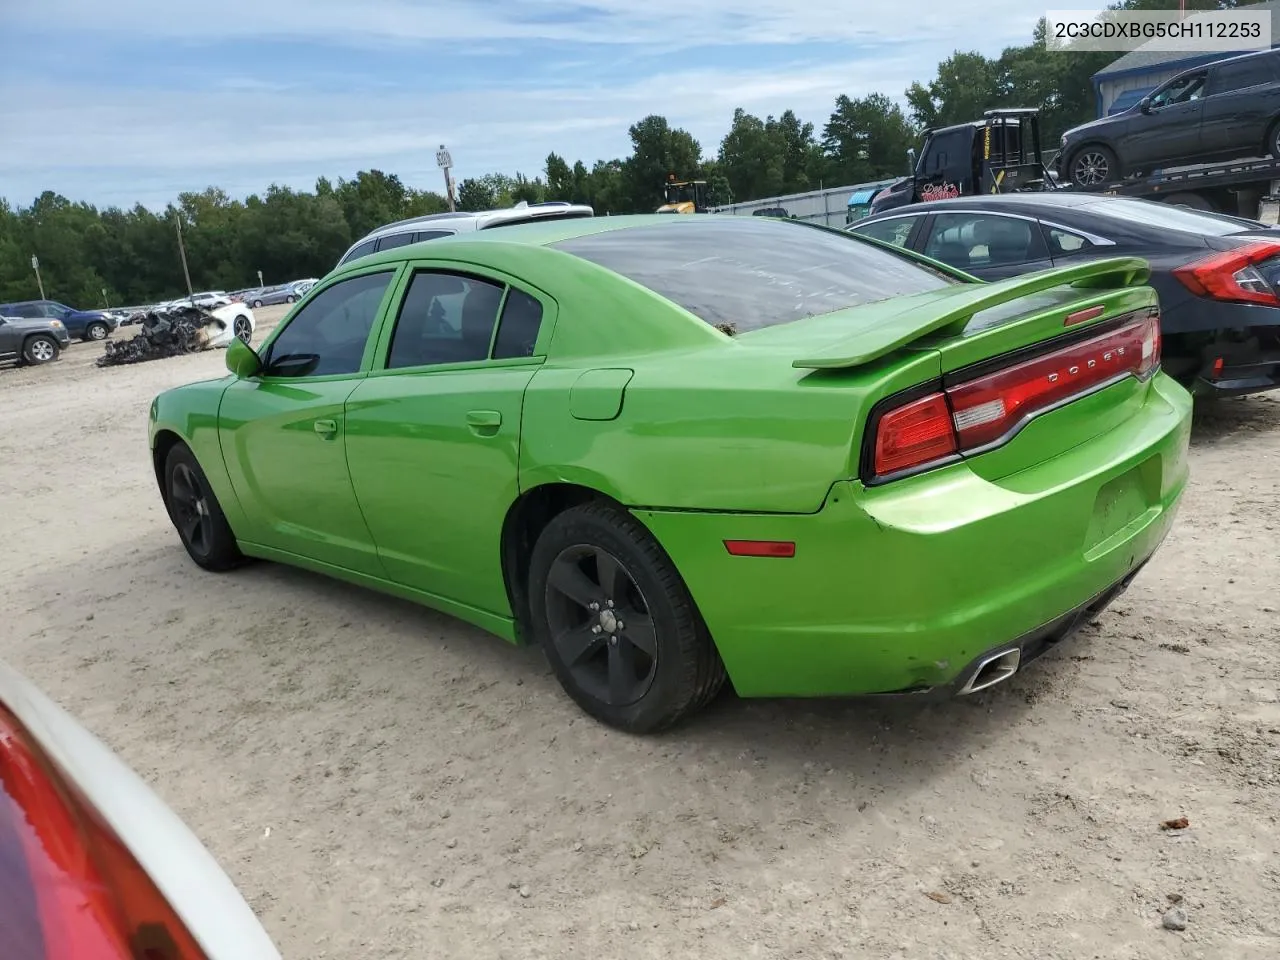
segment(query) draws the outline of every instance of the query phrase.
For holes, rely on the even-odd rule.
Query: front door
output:
[[[387,358],[356,389],[347,402],[347,451],[354,487],[389,579],[459,605],[502,616],[511,614],[501,569],[501,533],[506,512],[517,497],[520,430],[524,393],[542,358],[536,354],[539,332],[554,303],[493,277],[454,273],[423,267],[413,274],[396,321],[378,355]]]
[[[1178,76],[1151,96],[1149,112],[1135,111],[1128,123],[1128,129],[1121,148],[1122,161],[1130,171],[1137,169],[1145,171],[1172,165],[1199,155],[1201,140],[1201,123],[1208,71],[1199,71]]]
[[[219,412],[219,433],[226,463],[236,494],[250,521],[248,540],[313,561],[373,576],[384,575],[353,491],[345,453],[345,403],[364,375],[372,350],[371,331],[375,330],[396,271],[383,269],[334,282],[306,303],[264,347],[262,374],[235,382],[225,391]]]
[[[1218,157],[1260,156],[1271,146],[1265,143],[1268,126],[1280,106],[1280,62],[1274,52],[1261,55],[1228,60],[1211,68],[1203,105],[1200,152],[1207,159]]]

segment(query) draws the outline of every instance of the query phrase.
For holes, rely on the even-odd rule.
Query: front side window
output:
[[[865,241],[853,234],[808,225],[797,221],[766,218],[705,216],[656,225],[610,230],[559,241],[551,246],[594,263],[650,289],[715,327],[740,333],[904,295],[941,289],[960,282],[911,259]]]
[[[43,305],[45,316],[56,319],[64,319],[73,312],[70,307],[54,302],[50,302],[46,301]]]
[[[1151,106],[1158,107],[1199,99],[1203,95],[1207,77],[1207,72],[1192,73],[1176,78],[1154,95],[1151,100]]]
[[[962,269],[1018,264],[1045,258],[1036,223],[1026,220],[974,212],[939,214],[935,217],[930,237],[924,251],[927,256]]]
[[[342,280],[323,290],[298,311],[271,344],[264,360],[264,375],[278,377],[296,377],[353,374],[360,370],[365,348],[386,291],[395,271],[385,271]]]
[[[486,360],[504,291],[503,285],[472,277],[434,271],[418,271],[413,277],[403,301],[393,334],[387,361],[388,369]]]
[[[912,230],[918,221],[918,217],[898,217],[855,226],[851,231],[900,247],[905,247]]]

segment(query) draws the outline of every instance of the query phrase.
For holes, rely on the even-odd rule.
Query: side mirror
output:
[[[1143,97],[1139,103],[1139,110],[1144,114],[1150,114],[1152,110],[1152,103],[1150,97]]]
[[[262,368],[261,361],[257,353],[241,340],[237,336],[227,348],[225,360],[228,370],[239,379],[248,379],[260,373]]]

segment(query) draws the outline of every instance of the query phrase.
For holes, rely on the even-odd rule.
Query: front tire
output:
[[[256,299],[252,302],[251,306],[255,309],[261,308],[264,305],[260,299]]]
[[[1071,156],[1067,167],[1072,183],[1082,187],[1093,187],[1121,180],[1118,160],[1114,151],[1102,145],[1091,145],[1083,148]]]
[[[244,562],[244,558],[204,472],[190,449],[184,444],[178,443],[167,454],[164,469],[164,496],[166,508],[185,549],[193,561],[204,569],[217,572],[229,570]]]
[[[24,341],[22,355],[25,362],[30,365],[41,365],[56,360],[60,352],[60,348],[55,338],[42,334],[38,334],[29,337]]]
[[[235,318],[233,325],[233,331],[235,336],[247,345],[251,344],[252,334],[252,329],[248,317],[244,315],[240,315]]]
[[[295,302],[296,298],[294,295],[291,294],[286,296],[286,302],[291,304]]]
[[[108,326],[102,322],[90,322],[86,328],[85,339],[89,341],[101,341],[106,339],[110,332]]]
[[[724,683],[726,671],[690,594],[672,562],[649,532],[626,511],[604,502],[588,502],[555,516],[538,538],[530,560],[529,595],[534,630],[562,687],[584,711],[606,724],[631,733],[650,733],[670,726],[709,703]]]

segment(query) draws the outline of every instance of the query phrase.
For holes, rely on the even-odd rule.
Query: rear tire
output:
[[[178,442],[168,453],[164,467],[164,498],[167,511],[189,556],[199,567],[216,572],[226,571],[242,564],[245,560],[204,472],[189,447]]]
[[[291,304],[295,302],[296,298],[294,295],[290,294],[286,296],[286,302]]]
[[[724,665],[677,569],[650,533],[626,511],[607,503],[594,501],[571,508],[553,518],[536,541],[530,560],[529,591],[533,628],[562,687],[583,710],[603,723],[631,733],[651,733],[670,726],[709,703],[726,681]]]
[[[61,349],[53,337],[42,334],[36,334],[26,338],[23,344],[22,356],[25,363],[31,365],[42,365],[57,359]]]
[[[255,309],[261,308],[264,305],[260,299],[256,299],[252,302],[251,306]]]
[[[1070,157],[1067,166],[1068,174],[1073,185],[1084,187],[1093,187],[1121,180],[1118,159],[1114,151],[1107,147],[1099,145],[1090,145],[1079,150]]]

